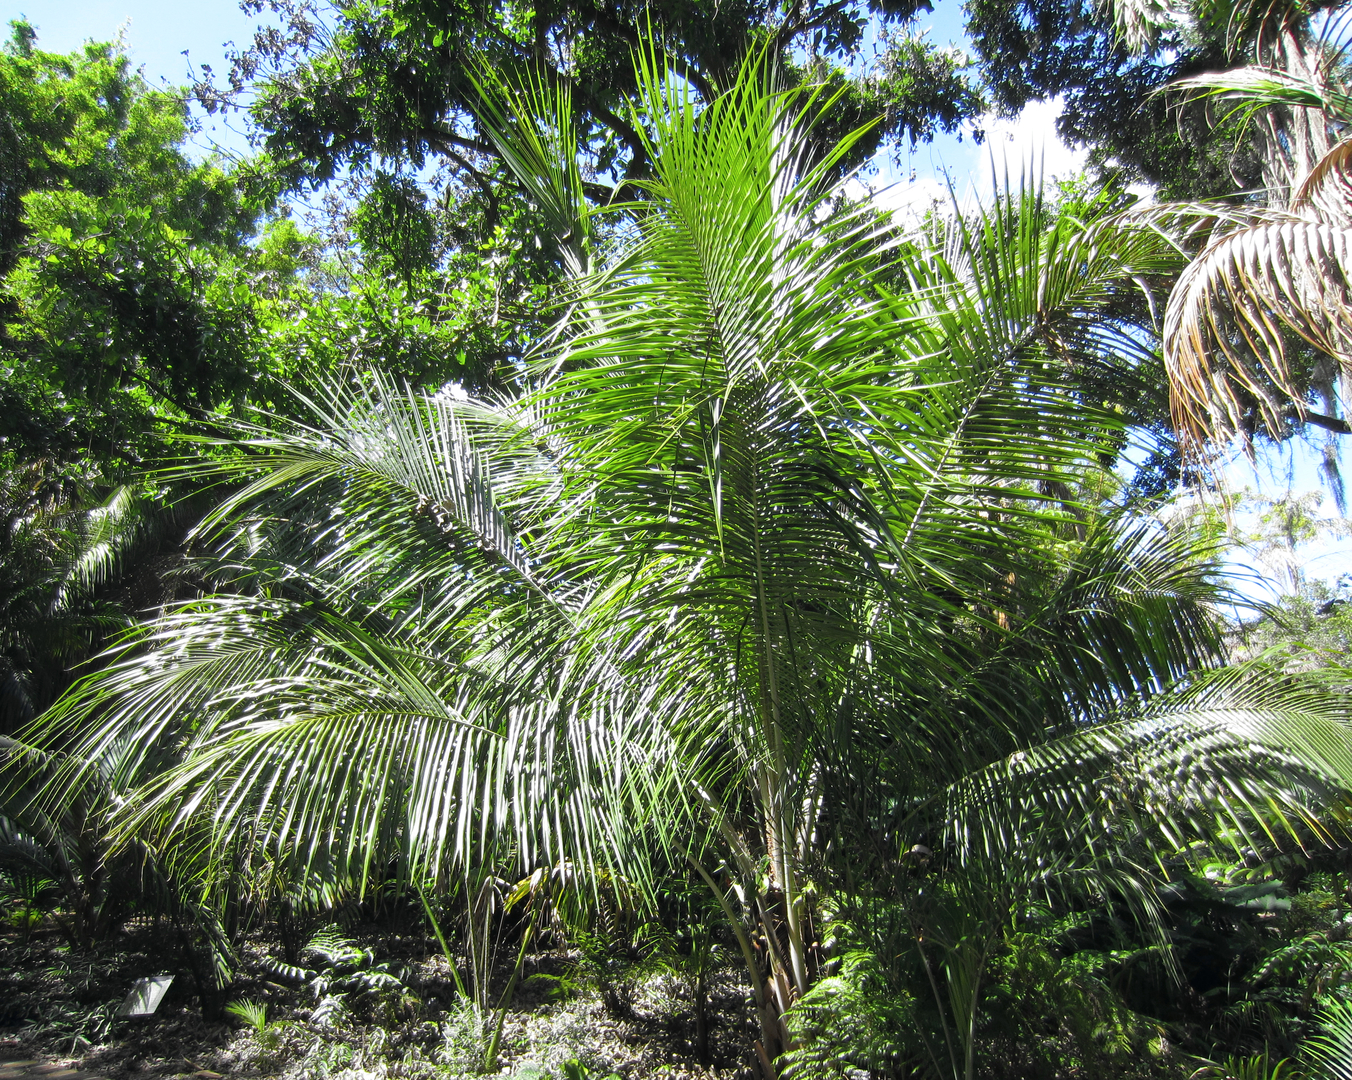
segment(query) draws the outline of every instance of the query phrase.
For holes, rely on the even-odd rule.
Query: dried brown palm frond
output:
[[[1297,190],[1291,204],[1294,213],[1309,213],[1328,221],[1346,223],[1352,222],[1352,137],[1338,143],[1316,163]]]
[[[1174,424],[1194,449],[1208,442],[1224,442],[1248,431],[1241,391],[1256,400],[1265,428],[1279,432],[1291,405],[1305,417],[1305,393],[1288,362],[1286,340],[1291,333],[1336,359],[1345,376],[1352,371],[1352,233],[1345,225],[1298,214],[1266,215],[1251,226],[1229,232],[1212,242],[1184,272],[1171,294],[1165,318],[1164,353]],[[1345,183],[1345,174],[1335,169],[1327,174]]]
[[[1254,63],[1228,71],[1207,73],[1170,84],[1170,93],[1230,102],[1229,116],[1256,123],[1263,153],[1267,208],[1249,213],[1188,207],[1156,207],[1151,214],[1208,220],[1213,231],[1173,289],[1165,315],[1163,349],[1173,420],[1186,452],[1199,459],[1240,439],[1246,448],[1257,430],[1279,440],[1290,434],[1293,420],[1343,434],[1352,432],[1340,406],[1337,385],[1352,375],[1352,292],[1349,288],[1349,262],[1352,258],[1352,139],[1344,134],[1352,112],[1352,97],[1341,73],[1343,52],[1329,26],[1316,34],[1295,9],[1276,4],[1259,18]],[[1252,24],[1257,8],[1243,12]]]

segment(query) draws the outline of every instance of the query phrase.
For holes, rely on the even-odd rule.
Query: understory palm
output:
[[[699,104],[640,57],[654,180],[603,229],[571,162],[567,94],[527,82],[517,94],[485,77],[484,123],[559,228],[572,276],[553,338],[540,344],[520,397],[490,402],[400,388],[371,375],[303,400],[312,422],[235,430],[232,459],[210,467],[229,487],[200,534],[234,591],[185,605],[153,623],[42,721],[29,738],[72,751],[69,777],[117,789],[120,830],[207,891],[245,878],[260,895],[304,881],[357,890],[379,873],[441,884],[510,844],[522,868],[565,861],[644,885],[687,865],[711,886],[746,957],[759,1009],[765,1067],[787,1046],[782,1014],[817,978],[815,881],[869,843],[894,864],[918,847],[941,854],[973,899],[965,908],[929,914],[947,1046],[930,1059],[935,1071],[972,1076],[982,956],[1013,904],[1050,888],[1136,888],[1149,909],[1150,851],[1224,829],[1240,845],[1316,830],[1315,801],[1352,774],[1346,734],[1332,707],[1314,699],[1282,704],[1244,679],[1178,687],[1222,652],[1209,554],[1192,538],[1112,509],[1107,469],[1125,438],[1115,414],[1080,393],[1077,371],[1106,351],[1139,349],[1140,329],[1115,321],[1122,293],[1173,257],[1154,237],[1010,193],[986,214],[899,236],[825,182],[835,160],[804,149],[818,99],[780,94],[755,62],[717,102]]]

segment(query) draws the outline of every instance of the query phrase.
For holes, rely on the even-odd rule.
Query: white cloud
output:
[[[1084,169],[1088,150],[1074,148],[1059,140],[1055,126],[1063,105],[1060,97],[1028,104],[1014,119],[999,119],[991,113],[975,124],[987,133],[982,144],[975,143],[969,135],[941,135],[932,142],[902,152],[899,163],[886,152],[878,156],[878,174],[871,186],[879,206],[907,216],[919,216],[937,200],[942,206],[951,206],[954,196],[963,207],[990,196],[994,176],[1017,185],[1021,175],[1030,173],[1048,182],[1070,178]]]
[[[917,177],[913,179],[897,180],[888,174],[878,177],[878,182],[866,185],[858,180],[851,182],[849,193],[852,197],[871,196],[877,208],[893,212],[896,223],[903,226],[918,224],[936,203],[941,207],[951,206],[951,196],[946,184],[932,177]]]
[[[986,132],[987,160],[993,160],[998,174],[1002,175],[1007,171],[1011,178],[1018,177],[1023,171],[1040,172],[1045,181],[1069,179],[1084,170],[1088,156],[1088,148],[1075,148],[1064,143],[1057,134],[1056,125],[1064,103],[1058,97],[1045,101],[1031,102],[1023,108],[1017,117],[1007,120],[997,119],[991,116],[984,119],[983,126]]]

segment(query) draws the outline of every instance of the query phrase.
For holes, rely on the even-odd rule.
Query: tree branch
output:
[[[653,42],[644,41],[636,28],[622,21],[610,3],[594,12],[593,24],[602,24],[634,47],[651,46],[655,48],[665,64],[693,86],[706,102],[712,102],[718,95],[711,82],[688,61]]]
[[[1323,428],[1334,433],[1346,435],[1352,434],[1352,423],[1344,419],[1306,410],[1301,416],[1304,422]]]
[[[778,56],[798,34],[823,26],[833,16],[844,10],[847,5],[846,0],[837,0],[814,13],[804,15],[802,2],[796,4],[792,12],[780,26],[771,39],[773,51]]]

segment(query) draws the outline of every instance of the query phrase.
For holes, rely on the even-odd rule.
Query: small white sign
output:
[[[149,1016],[154,1014],[174,979],[173,975],[160,975],[152,977],[137,979],[131,992],[116,1012],[118,1016],[127,1017]]]

